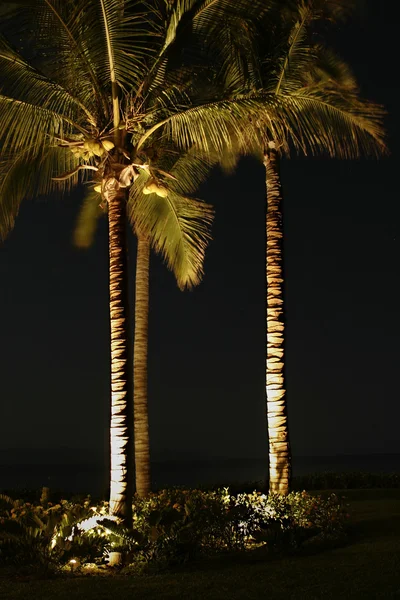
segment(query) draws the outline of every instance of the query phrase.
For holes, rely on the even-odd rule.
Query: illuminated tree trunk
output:
[[[133,397],[129,344],[128,296],[127,275],[126,224],[126,200],[124,191],[120,189],[115,179],[107,184],[108,216],[109,228],[110,312],[111,340],[111,416],[110,439],[111,462],[110,501],[110,514],[121,516],[127,525],[131,525],[132,515],[132,493],[133,449],[132,445],[133,431],[132,401]]]
[[[149,296],[149,276],[150,244],[148,238],[138,235],[138,242],[136,276],[135,309],[134,361],[134,431],[136,491],[140,497],[146,496],[151,491],[150,460],[148,414],[147,381],[148,330]]]
[[[267,309],[266,319],[267,333],[266,392],[267,400],[267,411],[269,446],[269,486],[270,492],[286,495],[289,491],[291,471],[291,458],[289,442],[285,384],[284,379],[284,311],[283,288],[283,258],[282,251],[283,233],[282,210],[282,197],[279,170],[279,157],[274,144],[270,142],[269,147],[264,156],[264,164],[266,168],[267,202],[266,227],[266,263]]]

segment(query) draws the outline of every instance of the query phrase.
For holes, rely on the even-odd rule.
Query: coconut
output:
[[[153,178],[150,182],[145,185],[144,189],[145,189],[149,190],[145,193],[149,194],[152,193],[157,193],[158,187],[158,186],[154,179]]]
[[[168,193],[168,189],[164,186],[160,185],[158,187],[157,185],[156,193],[158,196],[163,198],[167,197]]]
[[[106,150],[105,149],[101,144],[97,143],[94,143],[92,147],[92,151],[96,156],[100,157],[104,154]]]
[[[109,151],[114,148],[114,143],[112,141],[108,140],[102,140],[102,144],[106,151]]]

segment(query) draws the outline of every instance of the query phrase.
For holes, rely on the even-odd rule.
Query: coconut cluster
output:
[[[165,198],[168,194],[168,189],[154,179],[152,179],[144,186],[143,190],[143,193],[147,195],[150,194],[155,193],[159,196],[163,198]]]
[[[97,141],[88,139],[81,145],[71,146],[70,149],[73,154],[78,156],[85,160],[92,158],[93,156],[102,157],[105,153],[110,151],[114,147],[114,143],[112,141],[108,140]]]

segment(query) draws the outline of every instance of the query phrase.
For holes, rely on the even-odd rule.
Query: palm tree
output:
[[[155,187],[155,178],[151,168],[141,170],[131,190],[128,205],[128,215],[137,238],[137,247],[135,289],[135,325],[133,354],[134,390],[134,417],[135,475],[136,493],[142,498],[151,491],[149,429],[148,416],[147,375],[150,247],[152,243],[156,252],[161,254],[174,274],[180,290],[189,289],[200,283],[203,273],[203,263],[214,212],[210,206],[191,197],[201,182],[205,180],[213,166],[217,163],[217,155],[203,154],[196,151],[178,152],[162,141],[157,144],[157,165],[169,171],[161,170],[169,179],[168,195],[163,187]],[[98,218],[103,214],[98,207],[98,194],[87,194],[80,211],[75,232],[75,245],[85,248],[92,244]]]
[[[233,12],[226,0],[177,0],[173,3],[156,2],[151,6],[140,0],[22,0],[10,4],[10,13],[1,21],[0,72],[2,83],[0,95],[0,233],[3,238],[13,226],[22,199],[53,192],[67,192],[80,183],[87,183],[92,199],[96,194],[108,211],[109,243],[111,353],[111,463],[110,512],[130,521],[132,473],[132,377],[129,359],[131,354],[128,331],[129,320],[127,294],[126,211],[130,193],[140,175],[157,180],[150,182],[169,195],[169,175],[150,163],[151,142],[161,136],[180,149],[191,150],[207,155],[230,147],[234,138],[244,148],[256,134],[242,127],[244,117],[264,117],[268,121],[276,114],[275,105],[265,94],[255,91],[237,99],[198,93],[198,85],[193,82],[193,56],[200,56],[208,44],[217,60],[216,31],[225,29],[249,8],[247,0],[240,1]],[[168,245],[154,235],[151,226],[142,228],[154,246],[160,245],[167,255]],[[263,3],[252,0],[251,7],[256,11]],[[195,69],[205,69],[200,60]],[[142,224],[134,223],[138,233]]]
[[[135,474],[136,492],[141,497],[146,496],[151,490],[150,453],[147,383],[148,326],[149,304],[149,280],[150,258],[150,239],[145,235],[138,235],[137,242],[137,254],[135,288],[135,319],[134,342],[134,357],[133,370],[134,376],[134,416]]]
[[[286,392],[284,382],[284,332],[283,267],[283,229],[281,185],[279,171],[279,158],[273,141],[269,143],[264,155],[264,163],[266,170],[267,204],[266,215],[266,289],[267,293],[266,306],[266,343],[267,349],[266,374],[267,414],[269,445],[269,488],[272,493],[288,494],[291,474],[291,457],[289,439],[286,399]]]
[[[307,39],[308,28],[319,18],[326,16],[312,4],[300,3],[296,20],[290,29],[285,53],[280,59],[281,68],[277,75],[275,93],[299,98],[304,94],[305,105],[301,109],[315,132],[307,138],[310,153],[325,152],[331,157],[348,158],[357,158],[364,154],[378,156],[386,151],[382,126],[383,111],[380,107],[368,102],[361,102],[358,95],[358,86],[347,65],[337,58],[333,52],[320,45],[310,43]],[[279,172],[280,151],[278,141],[274,140],[269,143],[264,156],[266,172],[267,198],[267,279],[268,283],[267,300],[267,404],[270,457],[270,491],[282,494],[288,494],[290,479],[290,452],[287,421],[286,393],[284,383],[284,344],[283,263],[282,247],[283,229],[281,186]],[[341,16],[338,5],[333,5],[334,12],[330,16],[337,18]],[[322,114],[314,123],[316,104]],[[301,142],[305,150],[307,145]]]
[[[154,188],[152,194],[142,194],[147,212],[137,211],[134,221],[135,231],[150,240],[152,246],[164,252],[167,263],[180,254],[169,253],[166,240],[154,226],[155,203],[144,200],[173,196],[175,184],[168,172],[161,169],[153,155],[153,144],[161,139],[169,142],[178,149],[206,156],[239,147],[244,150],[255,146],[261,128],[269,139],[284,143],[289,137],[297,148],[328,146],[329,135],[313,137],[306,109],[317,107],[312,126],[326,124],[328,117],[346,133],[354,133],[357,146],[361,139],[378,138],[379,126],[372,124],[362,138],[359,105],[350,119],[343,109],[338,111],[318,101],[318,90],[311,88],[300,93],[276,93],[276,89],[243,85],[238,94],[237,74],[242,75],[240,54],[229,54],[236,49],[233,33],[252,17],[265,14],[265,3],[255,0],[238,2],[233,9],[227,0],[177,0],[173,3],[154,2],[150,8],[144,0],[21,0],[2,23],[3,37],[0,42],[0,74],[2,78],[0,97],[0,232],[3,237],[12,228],[22,199],[56,190],[66,192],[79,183],[88,183],[89,195],[107,207],[109,226],[110,265],[111,381],[111,475],[110,510],[129,521],[132,471],[132,388],[128,326],[127,281],[125,239],[126,210],[141,179]],[[215,85],[222,72],[225,76],[224,86]],[[207,63],[211,51],[213,58],[212,70]],[[258,127],[245,127],[249,119]],[[21,48],[20,39],[27,39],[27,45]]]
[[[213,215],[211,206],[187,197],[207,175],[213,163],[210,156],[194,156],[191,152],[179,154],[172,164],[167,149],[160,145],[157,150],[167,154],[158,159],[158,164],[169,169],[169,186],[167,196],[161,188],[161,195],[148,193],[154,184],[154,180],[146,171],[142,171],[131,191],[129,206],[129,216],[138,239],[135,290],[134,383],[134,426],[136,493],[142,497],[147,495],[151,489],[147,383],[147,357],[148,335],[150,239],[156,251],[162,254],[169,267],[173,271],[180,289],[190,288],[200,283],[203,272],[204,256]],[[190,185],[184,185],[184,176],[190,181]]]
[[[263,161],[266,171],[267,204],[266,211],[266,356],[266,395],[269,448],[269,485],[271,493],[288,494],[291,472],[291,462],[284,369],[284,355],[283,236],[282,191],[279,170],[281,156],[301,152],[306,155],[324,153],[333,158],[356,158],[364,154],[378,156],[386,151],[382,123],[384,112],[382,107],[360,99],[357,84],[348,67],[332,51],[317,43],[310,37],[310,26],[317,21],[336,21],[346,16],[349,4],[340,0],[289,0],[285,3],[271,4],[264,20],[247,19],[237,23],[235,33],[224,46],[226,55],[222,84],[225,92],[232,98],[243,98],[252,90],[262,90],[268,103],[274,104],[270,122],[264,115],[254,118],[249,115],[250,127],[259,131],[259,140],[250,152]],[[244,150],[236,140],[228,150],[229,158],[234,164],[240,156],[249,151],[249,143]]]
[[[335,20],[343,16],[347,7],[339,2],[326,2],[322,0],[299,0],[278,9],[277,18],[271,20],[274,26],[269,37],[264,35],[258,47],[249,53],[252,41],[247,37],[240,48],[245,64],[241,74],[237,73],[236,82],[242,81],[241,94],[246,86],[259,87],[274,95],[279,106],[280,117],[286,124],[286,132],[282,137],[271,127],[267,132],[261,123],[260,132],[263,162],[266,170],[267,203],[266,216],[266,285],[267,289],[266,310],[267,335],[266,384],[268,434],[269,440],[269,486],[271,493],[288,494],[291,472],[291,456],[289,440],[286,393],[284,375],[284,294],[282,189],[279,171],[280,155],[296,152],[307,154],[325,153],[331,157],[356,158],[363,154],[379,155],[386,152],[382,124],[383,111],[380,106],[360,100],[356,82],[349,69],[334,53],[309,38],[310,26],[316,21],[328,17]]]

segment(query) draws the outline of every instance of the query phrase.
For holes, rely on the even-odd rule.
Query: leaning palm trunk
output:
[[[135,305],[134,365],[134,431],[136,491],[140,497],[146,496],[150,491],[151,487],[150,464],[149,436],[148,413],[147,384],[148,325],[149,301],[149,275],[150,243],[147,237],[138,235]]]
[[[285,495],[289,492],[291,469],[291,459],[289,443],[286,398],[286,392],[284,384],[284,320],[282,240],[283,236],[282,223],[282,200],[279,170],[279,156],[274,146],[272,142],[264,156],[264,164],[266,168],[267,202],[266,227],[266,266],[267,300],[267,348],[266,381],[267,410],[269,445],[269,491]]]
[[[110,300],[111,352],[111,425],[110,430],[111,464],[110,499],[110,513],[122,517],[127,524],[131,523],[132,509],[132,473],[133,469],[132,450],[132,383],[130,363],[129,340],[126,235],[126,201],[125,192],[119,189],[116,180],[107,183],[112,185],[107,194],[108,204],[109,238]]]

